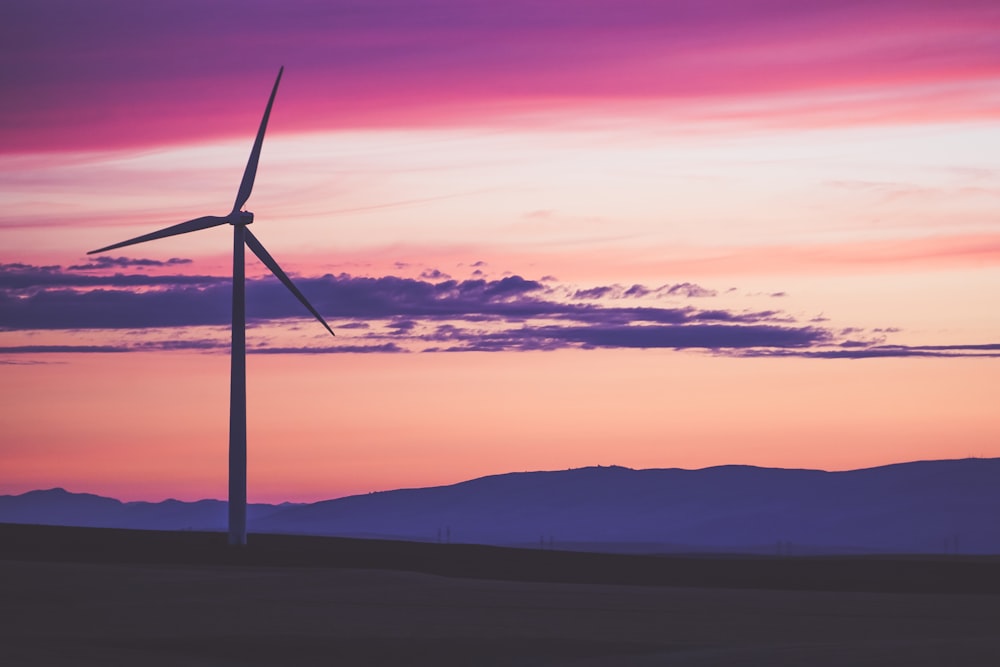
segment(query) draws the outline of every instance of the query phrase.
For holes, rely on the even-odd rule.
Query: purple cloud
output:
[[[693,283],[685,282],[661,288],[660,292],[668,295],[677,296],[683,296],[691,298],[698,297],[713,297],[717,295],[716,291],[705,288]]]
[[[126,346],[106,345],[25,345],[23,346],[4,346],[0,347],[0,354],[27,354],[50,353],[118,353],[134,351],[132,348]]]
[[[598,287],[578,290],[573,293],[572,298],[577,299],[583,299],[592,300],[604,298],[616,294],[616,286],[600,286]]]
[[[68,266],[66,270],[73,270],[84,271],[117,268],[169,267],[193,263],[191,259],[174,258],[164,261],[138,258],[98,256],[90,259],[88,264]]]
[[[223,283],[203,288],[179,285],[165,289],[136,292],[123,289],[95,289],[91,290],[51,289],[38,290],[26,295],[18,295],[0,290],[0,330],[114,329],[211,325],[225,326],[230,321],[231,289]]]
[[[248,350],[248,354],[342,354],[346,353],[353,354],[384,353],[406,353],[406,350],[394,343],[385,343],[374,345],[332,345],[309,347],[260,347]]]
[[[597,300],[605,298],[621,299],[626,298],[641,298],[649,295],[664,296],[677,296],[689,298],[712,297],[718,295],[715,290],[708,289],[693,283],[685,282],[671,285],[666,285],[656,288],[651,288],[637,284],[627,288],[620,285],[597,286],[592,288],[578,289],[571,294],[571,298],[581,300]]]
[[[734,356],[757,357],[791,356],[828,359],[859,359],[917,357],[1000,357],[1000,344],[984,344],[934,345],[925,346],[879,345],[864,347],[844,344],[838,349],[809,350],[767,349],[756,349],[734,352]]]
[[[9,355],[51,353],[123,353],[139,351],[176,351],[180,350],[229,352],[229,341],[180,341],[158,340],[129,345],[33,345],[0,347],[0,353]],[[303,347],[260,346],[248,348],[247,354],[305,354],[380,353],[401,353],[407,351],[393,343],[385,343],[374,345],[350,345]]]
[[[0,264],[0,290],[28,290],[36,288],[69,287],[108,287],[117,288],[145,286],[210,285],[232,282],[224,277],[189,275],[150,276],[141,274],[128,274],[98,275],[74,273],[62,270],[61,266],[37,266],[20,263]],[[87,266],[86,270],[106,267]],[[190,260],[180,260],[176,263],[186,263]],[[78,266],[69,269],[80,270]]]
[[[429,269],[424,271],[420,274],[420,278],[428,280],[442,280],[451,279],[451,276],[437,269]]]
[[[762,347],[799,348],[828,343],[831,339],[830,332],[812,327],[783,327],[768,325],[683,324],[669,325],[543,326],[529,327],[504,332],[470,335],[454,327],[438,331],[426,339],[441,343],[463,343],[444,348],[446,350],[471,349],[480,350],[539,350],[569,347],[604,348],[737,349]]]
[[[913,347],[884,345],[884,333],[893,329],[866,331],[852,327],[831,329],[813,319],[803,324],[780,310],[749,311],[637,305],[580,300],[582,292],[593,298],[630,291],[645,295],[673,288],[602,286],[574,292],[515,275],[496,280],[430,281],[392,276],[358,277],[342,274],[296,279],[296,283],[311,302],[339,328],[356,331],[350,342],[319,347],[257,346],[252,351],[259,354],[341,352],[495,350],[545,350],[563,348],[647,348],[700,349],[738,356],[790,355],[829,358],[855,358],[901,356],[996,356],[998,345],[933,346]],[[230,319],[231,280],[210,276],[99,276],[63,271],[59,266],[0,265],[0,330],[101,330],[228,326]],[[251,326],[309,317],[298,302],[275,278],[247,280],[247,316]],[[0,349],[8,354],[67,351],[111,352],[128,350],[171,349],[205,350],[226,349],[227,342],[221,340],[132,342],[107,346],[32,346]],[[691,283],[681,283],[680,293],[690,293]]]

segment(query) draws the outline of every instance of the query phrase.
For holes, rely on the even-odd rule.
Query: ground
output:
[[[252,665],[693,665],[810,665],[990,665],[1000,665],[1000,595],[989,592],[838,590],[770,590],[750,587],[706,586],[701,587],[494,580],[388,569],[201,562],[114,562],[117,558],[76,558],[65,550],[55,558],[12,558],[10,541],[0,548],[0,665]]]

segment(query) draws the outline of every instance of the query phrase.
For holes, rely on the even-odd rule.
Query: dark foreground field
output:
[[[811,665],[1000,665],[1000,560],[988,558],[723,558],[618,556],[451,545],[255,535],[246,550],[227,549],[222,535],[0,525],[0,665]]]

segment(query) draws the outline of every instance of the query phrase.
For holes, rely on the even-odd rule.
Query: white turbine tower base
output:
[[[227,216],[207,216],[198,218],[86,253],[94,254],[148,241],[201,230],[228,223],[234,227],[233,256],[232,346],[231,353],[229,460],[229,545],[246,545],[246,498],[247,462],[246,423],[246,365],[245,274],[244,247],[248,247],[260,260],[296,297],[317,320],[333,335],[333,331],[321,315],[309,302],[247,227],[254,220],[253,213],[241,209],[249,198],[254,182],[264,135],[283,70],[283,66],[279,72],[266,107],[232,210]]]

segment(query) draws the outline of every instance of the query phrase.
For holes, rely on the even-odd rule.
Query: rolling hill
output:
[[[823,553],[1000,553],[1000,458],[912,462],[846,472],[726,466],[698,470],[666,469],[635,470],[616,466],[494,475],[447,486],[380,492],[299,505],[254,505],[249,508],[249,525],[252,532],[313,534],[624,552],[735,552],[797,555]],[[132,503],[56,489],[0,498],[0,522],[161,529],[225,530],[226,507],[223,501]]]

